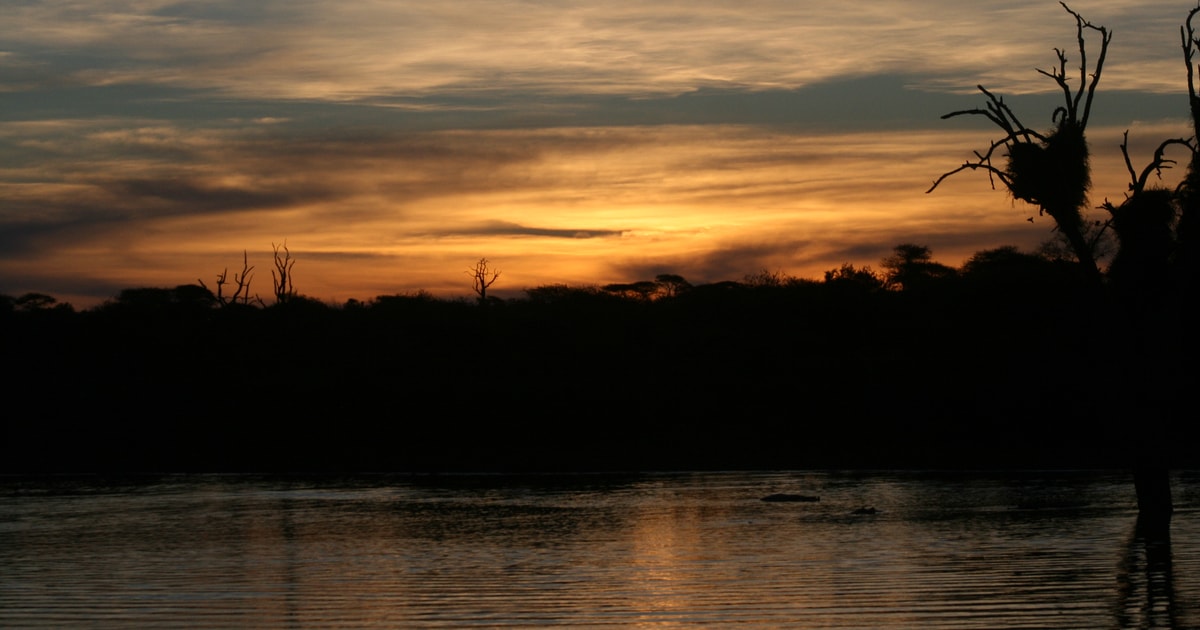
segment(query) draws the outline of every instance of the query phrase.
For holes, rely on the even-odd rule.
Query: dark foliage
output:
[[[4,299],[2,351],[10,370],[0,458],[6,471],[619,470],[623,469],[798,468],[833,466],[1126,466],[1131,414],[1154,413],[1171,439],[1163,460],[1195,464],[1187,385],[1193,376],[1194,335],[1184,329],[1175,352],[1150,369],[1134,363],[1140,331],[1112,328],[1113,317],[1075,268],[1003,248],[981,252],[955,273],[929,276],[919,290],[884,290],[880,276],[845,266],[818,283],[789,278],[692,286],[678,276],[659,276],[657,293],[618,293],[587,287],[546,286],[529,289],[525,299],[489,302],[436,299],[428,295],[390,296],[335,307],[298,297],[267,307],[222,305],[198,287],[127,291],[103,307],[81,312],[56,307],[52,298]]]

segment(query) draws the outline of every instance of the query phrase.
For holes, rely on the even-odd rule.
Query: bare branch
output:
[[[1067,58],[1065,52],[1058,48],[1054,49],[1059,61],[1059,68],[1055,71],[1047,71],[1040,69],[1036,69],[1037,72],[1054,80],[1064,93],[1065,100],[1068,106],[1066,109],[1067,114],[1072,118],[1074,117],[1075,106],[1073,106],[1073,96],[1068,82],[1066,79],[1066,66]]]
[[[1017,129],[1000,140],[992,142],[985,153],[974,152],[977,159],[975,162],[966,162],[959,167],[941,175],[925,193],[932,193],[940,184],[944,180],[950,176],[965,170],[986,170],[989,174],[989,182],[994,190],[997,177],[1011,192],[1011,179],[1006,172],[992,165],[991,161],[996,150],[1002,147],[1007,147],[1014,143],[1020,143],[1022,137],[1028,138],[1032,137],[1044,142],[1045,138],[1039,133],[1026,129]]]
[[[1131,184],[1131,189],[1135,194],[1144,190],[1152,173],[1161,178],[1163,170],[1177,164],[1176,160],[1165,158],[1165,152],[1170,146],[1180,145],[1188,148],[1192,152],[1196,151],[1191,139],[1176,138],[1163,141],[1156,149],[1152,160],[1142,171],[1140,175]],[[1130,163],[1126,146],[1123,142],[1121,148],[1127,163]]]
[[[1131,179],[1130,190],[1136,190],[1138,179],[1130,158],[1128,151],[1128,139],[1129,131],[1125,130],[1123,134],[1123,139],[1120,147],[1126,167]],[[1106,198],[1105,205],[1109,203]]]
[[[235,272],[233,280],[236,285],[233,294],[226,297],[223,291],[228,283],[228,267],[216,276],[216,292],[214,296],[217,304],[222,307],[235,304],[240,300],[244,304],[248,304],[250,300],[250,283],[254,267],[249,265],[247,252],[243,250],[243,268],[240,274]],[[198,279],[199,285],[208,290],[207,286],[202,279]]]
[[[981,85],[976,86],[988,98],[987,109],[981,109],[977,108],[952,112],[941,116],[942,120],[964,115],[983,115],[1005,131],[1007,137],[1015,139],[1018,135],[1026,137],[1024,141],[1045,140],[1044,136],[1037,132],[1026,128],[1019,120],[1013,111],[1004,103],[1002,98],[996,96]],[[998,144],[1007,144],[1006,140]],[[998,145],[992,145],[994,149]]]
[[[229,298],[227,303],[232,304],[241,299],[243,304],[247,304],[249,300],[250,282],[252,278],[251,270],[255,267],[248,265],[248,257],[245,249],[243,252],[243,268],[240,274],[235,273],[234,280],[237,286],[234,292]],[[219,277],[218,288],[224,282],[227,271]],[[217,294],[220,298],[220,287]]]
[[[1009,181],[1007,175],[1001,170],[986,162],[966,162],[959,167],[943,174],[935,180],[931,187],[926,192],[927,194],[933,192],[944,180],[953,175],[966,170],[984,170],[989,172],[989,176],[998,178],[1007,186]],[[991,187],[995,188],[994,181]]]
[[[1108,211],[1110,217],[1102,226],[1095,238],[1098,239],[1105,230],[1112,226],[1113,222],[1124,207],[1147,191],[1147,184],[1152,173],[1161,178],[1163,169],[1169,168],[1178,162],[1165,157],[1166,150],[1171,146],[1178,145],[1185,147],[1194,154],[1196,150],[1192,139],[1177,138],[1165,140],[1156,148],[1152,160],[1138,175],[1135,171],[1128,150],[1128,131],[1126,131],[1120,147],[1127,169],[1131,177],[1128,194],[1122,204],[1115,204],[1107,199],[1099,207]]]
[[[1081,56],[1080,67],[1080,90],[1075,96],[1071,113],[1081,128],[1086,127],[1089,117],[1095,91],[1098,84],[1106,57],[1109,44],[1112,38],[1112,34],[1106,27],[1093,25],[1072,9],[1064,2],[1060,2],[1064,9],[1076,19],[1078,48]],[[1089,83],[1088,79],[1088,67],[1086,51],[1085,29],[1093,30],[1099,33],[1101,37],[1101,48]],[[1079,113],[1079,103],[1085,92],[1085,85],[1087,86],[1083,112],[1080,117]]]
[[[281,303],[286,302],[296,296],[292,281],[292,269],[296,261],[290,258],[290,253],[285,240],[282,246],[277,246],[273,243],[275,270],[272,270],[272,276],[276,301]],[[283,249],[284,255],[280,256],[280,247]]]
[[[1185,26],[1181,26],[1181,34],[1182,44],[1187,70],[1187,78],[1190,108],[1193,121],[1194,132],[1200,136],[1200,96],[1197,92],[1195,81],[1196,66],[1193,62],[1195,53],[1200,43],[1200,38],[1196,38],[1196,33],[1192,23],[1193,18],[1200,12],[1200,5],[1189,11],[1186,21]]]

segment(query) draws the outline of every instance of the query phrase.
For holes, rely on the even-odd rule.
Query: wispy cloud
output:
[[[603,3],[472,0],[450,3],[213,2],[205,4],[101,0],[87,3],[25,3],[6,7],[6,32],[0,39],[7,90],[68,82],[92,85],[147,83],[211,90],[246,98],[355,99],[387,95],[507,92],[535,94],[676,94],[704,88],[790,89],[835,78],[891,73],[928,77],[931,85],[961,89],[982,81],[1006,90],[1053,90],[1029,72],[1034,66],[1053,65],[1052,47],[1074,50],[1073,21],[1057,4],[1030,0],[986,6],[946,0],[813,5],[774,0],[747,3],[695,2],[684,5],[624,1]],[[1182,63],[1174,46],[1145,45],[1173,41],[1187,8],[1124,2],[1094,2],[1077,7],[1090,20],[1130,35],[1115,39],[1110,76],[1126,88],[1170,89]]]
[[[504,221],[490,221],[479,224],[469,225],[443,230],[432,235],[435,236],[531,236],[572,239],[585,239],[620,236],[624,233],[622,230],[604,229],[570,228],[550,228],[532,227]]]

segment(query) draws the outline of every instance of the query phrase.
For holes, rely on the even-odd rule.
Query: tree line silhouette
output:
[[[428,294],[388,295],[333,306],[295,293],[270,305],[223,299],[199,284],[125,290],[103,305],[80,312],[39,294],[0,299],[5,353],[11,366],[3,466],[13,470],[567,470],[936,466],[951,467],[1130,466],[1129,439],[1148,402],[1163,413],[1162,463],[1195,463],[1188,397],[1194,334],[1180,328],[1179,350],[1157,365],[1127,365],[1137,334],[1113,326],[1120,304],[1095,293],[1077,263],[1003,247],[979,252],[958,268],[937,263],[924,245],[901,244],[875,270],[846,264],[813,281],[765,271],[734,281],[692,285],[679,275],[605,286],[545,285],[528,289],[520,299],[439,299]]]

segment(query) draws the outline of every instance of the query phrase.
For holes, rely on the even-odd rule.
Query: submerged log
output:
[[[760,500],[767,502],[820,502],[820,496],[803,495],[799,494],[776,493],[764,497]]]

